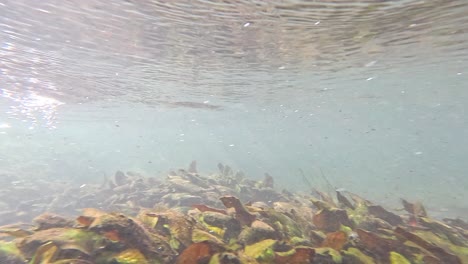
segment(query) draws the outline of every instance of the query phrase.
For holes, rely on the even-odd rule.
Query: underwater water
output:
[[[4,183],[19,180],[70,181],[80,184],[103,181],[118,170],[131,171],[163,178],[169,170],[185,167],[193,160],[197,160],[200,171],[216,171],[219,162],[243,171],[253,179],[263,179],[265,171],[274,177],[277,188],[305,191],[310,189],[309,183],[323,189],[344,189],[397,209],[400,198],[421,201],[433,213],[468,218],[468,136],[468,2],[463,0],[395,1],[362,0],[308,1],[79,1],[0,1],[0,181]]]

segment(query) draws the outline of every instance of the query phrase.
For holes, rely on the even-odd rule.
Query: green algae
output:
[[[393,264],[411,264],[411,262],[402,255],[396,252],[392,251],[391,253],[390,251],[390,263]]]

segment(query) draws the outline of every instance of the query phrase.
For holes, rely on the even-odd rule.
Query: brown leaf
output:
[[[114,176],[114,181],[115,185],[119,186],[124,185],[127,181],[128,179],[126,175],[121,171],[117,171]]]
[[[164,237],[159,234],[153,229],[146,226],[137,219],[125,216],[124,214],[116,213],[109,213],[97,217],[88,228],[91,231],[97,233],[106,235],[111,240],[115,241],[124,240],[126,244],[132,245],[132,247],[137,248],[146,256],[150,258],[156,256],[159,258],[172,259],[175,254],[169,244]],[[115,234],[114,229],[119,232]]]
[[[380,219],[384,220],[388,223],[394,226],[400,225],[404,223],[400,216],[388,211],[381,206],[379,205],[369,205],[368,208],[369,213]]]
[[[20,225],[8,225],[4,226],[0,226],[0,234],[5,234],[8,236],[17,237],[15,238],[24,237],[31,235],[33,232],[29,230],[21,228]]]
[[[220,199],[227,209],[228,208],[234,208],[236,212],[236,217],[239,221],[242,224],[250,226],[252,222],[256,219],[255,215],[254,215],[247,211],[247,210],[242,204],[239,199],[233,196],[224,196],[220,198]]]
[[[332,207],[336,207],[336,205],[331,196],[321,191],[314,188],[313,190],[320,198],[321,199]]]
[[[347,192],[349,193],[348,194],[354,202],[356,207],[362,206],[366,207],[373,204],[370,201],[363,198],[356,194]]]
[[[343,246],[347,241],[347,235],[345,232],[341,231],[336,231],[338,232],[328,233],[327,235],[321,246],[324,247],[329,247],[339,251],[343,248]]]
[[[110,241],[115,242],[120,242],[121,240],[119,233],[117,230],[111,230],[109,231],[105,231],[103,234],[103,236],[110,240]]]
[[[452,226],[461,228],[467,230],[468,230],[468,223],[464,221],[461,219],[456,219],[444,218],[443,221],[448,224]]]
[[[271,188],[275,187],[274,186],[274,180],[272,176],[267,173],[265,173],[264,176],[265,176],[263,181],[262,183],[262,187]]]
[[[291,255],[283,256],[276,254],[275,257],[275,263],[282,264],[305,264],[312,263],[315,255],[315,251],[313,248],[305,247],[298,247],[296,248],[295,249],[295,253]]]
[[[324,209],[332,209],[333,207],[329,204],[326,202],[322,200],[311,199],[311,201],[315,207],[319,210]]]
[[[412,203],[409,202],[403,199],[401,199],[403,205],[405,210],[411,214],[418,217],[427,217],[427,215],[426,211],[424,207],[420,202]]]
[[[427,255],[422,258],[424,264],[442,264],[441,260],[433,256],[432,256]]]
[[[340,193],[342,192],[336,191],[337,195],[337,197],[338,201],[346,207],[347,207],[354,210],[355,208],[355,206],[342,194]]]
[[[398,251],[397,249],[401,246],[401,242],[394,239],[384,238],[372,232],[369,232],[362,229],[355,229],[358,235],[361,243],[369,251],[378,253],[380,255],[386,255],[392,251]]]
[[[314,215],[313,220],[314,225],[318,228],[327,232],[333,232],[339,229],[341,224],[351,227],[353,223],[349,219],[345,210],[339,209],[328,209],[324,208],[319,211]]]
[[[456,228],[453,228],[444,223],[438,221],[423,217],[419,218],[421,224],[429,229],[434,232],[437,233],[445,235],[452,243],[458,246],[464,247],[468,247],[468,240],[461,235]]]
[[[222,163],[218,163],[217,166],[221,174],[222,173],[224,172],[224,165]]]
[[[223,214],[227,214],[225,210],[221,209],[219,209],[207,206],[208,205],[198,204],[194,204],[196,205],[192,205],[192,207],[197,209],[201,211],[202,212],[207,212],[207,211],[211,212],[215,212]]]
[[[84,208],[83,211],[82,215],[85,216],[92,217],[96,218],[107,214],[107,213],[101,210],[93,208]]]
[[[42,213],[42,214],[34,218],[33,221],[36,225],[36,230],[42,230],[51,228],[72,227],[75,223],[71,220],[62,216],[51,213]]]
[[[207,241],[202,241],[204,242],[194,243],[192,244],[188,247],[181,253],[177,259],[176,263],[179,264],[207,264],[209,261],[211,257],[215,252],[215,251],[212,245]]]
[[[38,247],[35,253],[35,257],[31,260],[30,264],[37,264],[50,263],[54,262],[59,252],[58,248],[54,243],[50,241]]]
[[[432,253],[439,258],[447,261],[447,263],[460,264],[462,263],[459,257],[453,254],[448,252],[442,248],[432,243],[425,240],[419,236],[404,229],[400,227],[397,227],[394,232],[398,235],[410,241],[427,250]]]
[[[199,172],[197,170],[197,164],[196,160],[195,160],[191,162],[189,166],[188,171],[190,173],[195,173]]]
[[[80,216],[75,220],[79,223],[78,224],[84,227],[88,227],[92,224],[95,219],[94,217],[84,216]]]
[[[314,225],[319,229],[331,232],[338,230],[340,226],[340,224],[339,220],[335,217],[331,211],[326,209],[323,209],[314,214],[313,221]]]

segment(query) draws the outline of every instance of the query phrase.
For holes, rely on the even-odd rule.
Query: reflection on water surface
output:
[[[310,175],[318,175],[321,170],[336,188],[346,188],[378,200],[394,202],[400,197],[422,199],[446,210],[466,213],[466,165],[468,124],[466,120],[467,102],[468,3],[464,0],[402,1],[119,1],[14,1],[0,0],[0,137],[0,164],[5,172],[30,177],[72,178],[79,181],[98,179],[118,169],[138,169],[150,173],[161,173],[194,159],[208,168],[221,161],[243,169],[255,177],[267,171],[288,187],[302,189],[304,184],[297,173],[300,168]]]

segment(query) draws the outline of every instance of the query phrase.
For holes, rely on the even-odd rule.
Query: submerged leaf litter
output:
[[[267,174],[262,182],[249,179],[241,172],[235,172],[229,166],[218,164],[219,172],[210,175],[198,174],[196,162],[192,162],[188,169],[171,172],[164,181],[134,173],[116,172],[114,178],[101,185],[84,185],[75,188],[65,187],[60,183],[46,185],[44,182],[28,183],[15,182],[16,188],[6,188],[2,195],[2,209],[0,217],[0,263],[63,264],[67,263],[84,264],[94,263],[135,264],[155,263],[216,264],[276,263],[280,264],[323,263],[451,263],[468,263],[468,223],[461,219],[434,220],[430,217],[422,204],[402,200],[403,211],[396,213],[355,194],[339,189],[334,195],[314,189],[310,194],[277,191],[274,187],[274,178]],[[50,194],[38,196],[38,192]]]

